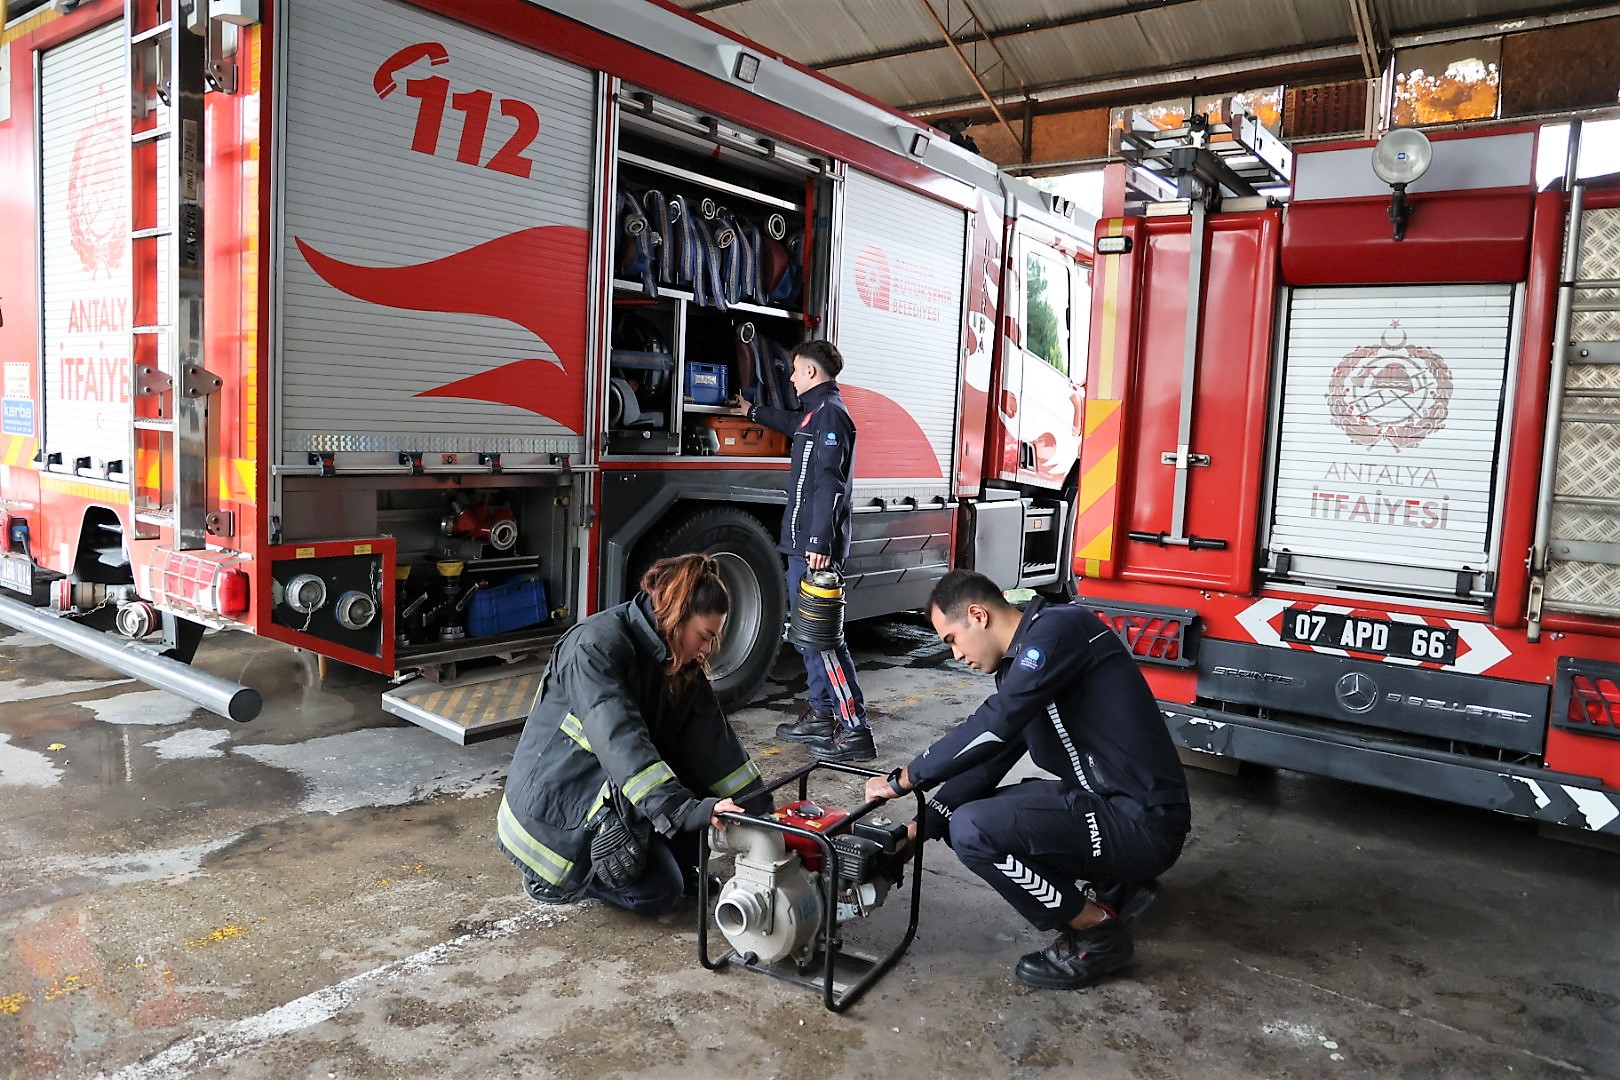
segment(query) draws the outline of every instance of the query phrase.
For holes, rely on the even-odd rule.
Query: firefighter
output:
[[[961,859],[1039,930],[1058,930],[1051,946],[1020,958],[1016,978],[1033,987],[1079,989],[1128,964],[1134,952],[1127,924],[1152,901],[1155,877],[1176,862],[1190,825],[1190,813],[1184,772],[1150,688],[1114,633],[1086,608],[1034,599],[1021,613],[985,575],[958,569],[939,580],[928,605],[933,627],[956,658],[979,672],[994,672],[998,689],[973,714],[904,767],[866,782],[867,800],[894,798],[916,788],[932,791],[921,823],[923,839],[943,838]],[[1037,766],[1056,777],[1000,787],[1003,778],[1027,751]]]
[[[559,640],[543,673],[537,697],[516,749],[497,818],[497,844],[521,870],[526,891],[540,903],[561,903],[592,896],[637,913],[659,913],[671,909],[696,883],[699,832],[724,812],[768,813],[774,806],[757,769],[724,716],[706,674],[707,660],[723,629],[730,600],[713,557],[695,553],[662,560],[646,571],[636,598],[583,620]]]
[[[786,582],[790,605],[798,602],[800,582],[806,571],[841,565],[849,555],[852,471],[856,431],[835,381],[844,364],[840,351],[830,341],[814,340],[801,343],[791,352],[791,380],[803,409],[795,411],[754,404],[746,410],[749,420],[776,429],[792,438],[789,504],[781,528],[779,549],[788,556]],[[777,726],[778,737],[807,744],[812,755],[823,761],[871,761],[876,754],[864,701],[849,648],[842,640],[836,649],[821,651],[801,648],[808,678],[807,707],[796,721]]]

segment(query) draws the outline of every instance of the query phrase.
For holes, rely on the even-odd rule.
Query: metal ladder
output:
[[[1584,182],[1573,184],[1559,294],[1535,536],[1531,554],[1533,574],[1529,602],[1529,639],[1537,640],[1544,611],[1620,618],[1620,499],[1615,482],[1615,466],[1620,460],[1620,208],[1586,210]],[[1570,162],[1565,176],[1575,176],[1579,131],[1572,124]]]
[[[160,539],[166,529],[176,550],[196,550],[206,546],[209,441],[209,398],[222,383],[203,367],[203,144],[208,40],[186,29],[197,0],[125,0],[125,27],[131,107],[130,147],[131,331],[130,356],[133,405],[130,487],[133,539]]]
[[[1201,198],[1212,211],[1224,197],[1251,198],[1288,186],[1292,172],[1292,153],[1280,139],[1270,133],[1255,116],[1239,113],[1231,123],[1212,122],[1203,114],[1193,115],[1183,127],[1159,130],[1125,130],[1121,135],[1120,156],[1132,166],[1131,182],[1148,202]]]

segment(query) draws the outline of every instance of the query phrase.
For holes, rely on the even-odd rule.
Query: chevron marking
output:
[[[995,868],[1003,872],[1012,882],[1025,890],[1038,902],[1048,909],[1057,908],[1061,902],[1061,893],[1049,882],[1025,866],[1012,855],[1008,855],[1003,861],[993,864]]]
[[[1602,831],[1620,815],[1620,810],[1610,797],[1600,792],[1560,785],[1565,793],[1575,804],[1585,818],[1589,829],[1593,831]]]

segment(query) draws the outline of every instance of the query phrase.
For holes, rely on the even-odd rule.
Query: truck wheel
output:
[[[731,599],[731,608],[719,649],[710,657],[711,679],[722,705],[729,710],[749,704],[771,671],[780,649],[786,606],[786,594],[783,565],[772,538],[759,521],[744,510],[722,507],[700,511],[673,526],[649,545],[646,566],[655,559],[695,552],[715,556]]]

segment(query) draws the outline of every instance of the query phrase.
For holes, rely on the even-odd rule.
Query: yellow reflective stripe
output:
[[[605,781],[602,785],[596,800],[589,809],[586,816],[586,823],[589,824],[594,822],[610,795],[611,789],[611,781]]]
[[[520,824],[503,794],[498,814],[498,835],[505,847],[544,880],[554,885],[561,885],[574,864],[534,839]]]
[[[712,788],[713,793],[721,797],[728,797],[737,793],[754,781],[761,779],[759,771],[752,761],[748,760],[738,769],[715,783]]]
[[[635,775],[624,786],[624,794],[632,804],[637,804],[660,783],[674,779],[674,773],[666,763],[659,760]]]
[[[571,713],[564,716],[560,726],[562,731],[589,753],[593,749],[583,731],[582,723],[578,717]]]

